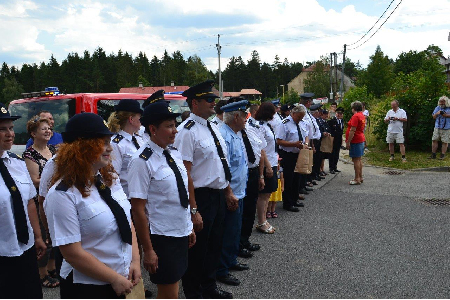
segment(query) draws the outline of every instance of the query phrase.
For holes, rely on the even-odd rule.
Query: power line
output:
[[[356,49],[360,47],[369,41],[382,27],[389,19],[399,6],[402,2],[404,0],[400,0],[400,1],[394,9],[389,15],[386,19],[374,33],[366,40],[361,44],[355,47],[347,49],[348,50],[352,50]]]
[[[385,14],[395,0],[392,0],[389,5],[385,10],[383,13],[374,24],[359,40],[353,43],[348,45],[348,46],[352,46],[352,45],[356,44],[364,38],[371,31],[381,19]]]

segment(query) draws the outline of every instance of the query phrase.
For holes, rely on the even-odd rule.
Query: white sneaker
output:
[[[406,163],[407,162],[406,158],[402,158],[402,163]]]
[[[390,162],[394,161],[394,157],[391,156],[389,159]]]

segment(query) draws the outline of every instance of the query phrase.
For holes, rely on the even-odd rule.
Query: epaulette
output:
[[[69,186],[67,184],[62,181],[56,186],[55,190],[60,191],[66,192],[69,188]]]
[[[260,121],[259,124],[259,125],[263,125],[264,123],[264,121]]]
[[[118,134],[113,138],[112,142],[113,140],[113,142],[118,144],[118,143],[125,137],[119,134]]]
[[[150,158],[153,152],[152,148],[146,147],[139,156],[141,158],[145,160],[146,161]]]
[[[283,122],[281,123],[285,124],[289,122],[291,120],[287,118],[281,121]]]
[[[252,122],[251,123],[251,119],[248,123],[249,125],[255,128],[259,129],[261,127],[259,125],[255,124]]]
[[[171,145],[170,145],[167,147],[171,150],[179,150],[177,148]]]
[[[216,125],[218,125],[218,122],[216,121],[210,121]]]
[[[20,160],[24,160],[22,157],[12,152],[7,151],[8,154],[10,158],[15,158]]]
[[[190,120],[184,125],[184,129],[185,128],[189,130],[195,125],[195,121],[194,120]]]

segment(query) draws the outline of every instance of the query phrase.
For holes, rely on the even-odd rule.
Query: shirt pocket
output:
[[[157,170],[154,175],[151,183],[158,192],[169,197],[169,194],[173,193],[174,190],[178,191],[177,190],[176,179],[174,174],[172,170],[168,167],[164,167]]]
[[[21,195],[24,204],[27,204],[30,199],[30,194],[34,194],[35,190],[34,186],[30,180],[27,176],[18,176],[14,178]]]
[[[216,147],[216,146],[213,139],[207,138],[209,139],[201,140],[199,143],[200,147],[200,151],[202,152],[204,158],[213,158],[214,156],[214,147]]]
[[[114,216],[108,206],[103,200],[99,200],[82,208],[78,212],[80,221],[80,225],[81,233],[87,236],[102,236],[106,233],[110,232],[114,229],[112,225],[114,220]]]

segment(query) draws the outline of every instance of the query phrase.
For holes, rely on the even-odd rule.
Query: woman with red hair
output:
[[[114,298],[129,293],[133,286],[137,284],[141,276],[139,255],[136,238],[130,215],[131,206],[112,167],[110,158],[112,150],[110,143],[112,133],[108,129],[102,118],[95,114],[84,113],[77,115],[70,119],[63,134],[64,143],[60,146],[55,164],[55,172],[52,179],[53,186],[49,191],[44,205],[53,246],[59,246],[64,259],[61,269],[61,298]]]

